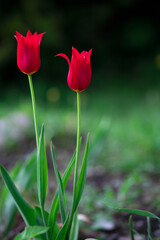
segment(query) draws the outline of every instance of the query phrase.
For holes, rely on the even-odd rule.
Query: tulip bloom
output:
[[[86,89],[88,86],[91,80],[91,67],[90,58],[92,50],[92,49],[87,52],[88,51],[83,51],[80,53],[79,54],[78,50],[73,47],[72,48],[72,58],[70,63],[70,61],[66,55],[62,53],[56,55],[56,56],[60,56],[66,59],[69,65],[69,69],[67,81],[69,86],[72,90],[76,92],[80,92]]]
[[[18,32],[16,30],[16,34],[15,37],[17,41],[17,65],[20,70],[21,71],[26,74],[31,75],[39,70],[41,62],[40,61],[40,45],[42,37],[45,33],[40,33],[42,34],[37,35],[37,33],[32,34],[30,31],[28,31],[26,37],[22,35]]]

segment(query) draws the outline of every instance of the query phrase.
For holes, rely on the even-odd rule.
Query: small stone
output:
[[[98,230],[111,231],[115,229],[115,225],[113,221],[109,221],[105,219],[99,219],[101,220],[97,220],[93,225],[93,229]]]
[[[158,229],[154,231],[154,235],[157,237],[159,237],[160,235],[160,230]]]
[[[90,223],[90,221],[88,217],[86,215],[82,214],[78,214],[78,220],[79,220],[83,222]]]

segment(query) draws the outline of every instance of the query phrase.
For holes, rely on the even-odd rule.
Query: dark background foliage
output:
[[[135,86],[142,86],[148,84],[154,84],[159,82],[160,76],[159,67],[160,69],[160,30],[159,3],[153,3],[144,1],[134,0],[80,1],[72,1],[32,0],[2,0],[0,3],[0,18],[1,22],[0,27],[0,86],[4,93],[8,88],[17,90],[20,85],[21,91],[25,93],[26,85],[22,83],[23,74],[17,69],[16,62],[16,41],[13,37],[17,29],[24,36],[29,29],[34,33],[35,31],[39,33],[46,32],[42,40],[41,49],[41,69],[35,76],[43,87],[57,85],[63,85],[68,69],[67,63],[59,59],[55,59],[54,55],[60,52],[66,53],[71,58],[71,50],[72,46],[76,47],[79,51],[93,49],[92,62],[93,77],[91,87],[107,86],[117,84],[131,84]],[[95,82],[94,77],[97,79]]]

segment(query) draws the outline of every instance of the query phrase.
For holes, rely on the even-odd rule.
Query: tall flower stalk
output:
[[[32,102],[33,113],[35,130],[36,140],[37,149],[38,151],[39,143],[39,134],[38,129],[37,118],[36,107],[35,98],[32,80],[32,74],[36,73],[39,70],[41,62],[40,59],[40,46],[41,40],[45,32],[37,35],[36,31],[33,35],[30,31],[27,32],[26,36],[21,35],[20,33],[16,31],[16,33],[15,37],[17,41],[17,65],[18,67],[23,73],[28,75],[30,89]]]
[[[39,134],[37,121],[37,117],[36,106],[34,90],[32,80],[32,75],[28,75],[30,89],[32,102],[33,114],[34,121],[35,133],[36,138],[37,152],[37,158],[40,156],[38,156],[39,154],[39,150],[40,152],[39,145]],[[39,192],[39,201],[41,210],[42,218],[43,222],[45,227],[47,227],[47,225],[45,217],[44,203],[42,203],[41,199],[41,195]],[[38,188],[39,190],[39,186],[41,183],[41,175],[39,174],[40,170],[39,171],[40,167],[37,160],[37,180]],[[46,232],[46,239],[49,240],[48,232]]]
[[[80,119],[81,121],[80,116],[80,94],[81,93],[77,92],[77,138],[76,149],[76,153],[75,170],[74,174],[73,191],[73,200],[72,207],[71,211],[70,224],[72,224],[74,214],[76,210],[75,206],[76,196],[77,181],[78,177],[78,172],[79,160],[79,156],[80,140],[80,128],[81,124]]]
[[[29,84],[30,88],[32,103],[33,112],[34,122],[35,131],[36,141],[37,149],[38,151],[39,143],[39,133],[38,129],[37,116],[36,107],[35,96],[33,86],[32,79],[32,75],[28,75]]]
[[[79,154],[80,140],[80,125],[81,127],[80,118],[80,94],[81,93],[77,92],[77,139],[76,154],[75,170],[74,181],[74,193],[73,195],[75,200],[76,192],[76,186],[77,182],[78,170]]]
[[[70,221],[67,238],[68,239],[70,235],[71,229],[73,222],[74,214],[75,214],[83,191],[85,180],[86,174],[85,161],[83,161],[81,170],[79,179],[78,176],[79,160],[80,140],[80,124],[81,126],[80,119],[80,92],[84,91],[89,85],[89,84],[91,80],[91,67],[90,58],[92,50],[92,49],[87,52],[88,51],[83,51],[79,54],[78,50],[73,47],[72,48],[72,57],[70,62],[69,58],[64,54],[62,53],[55,55],[62,57],[67,60],[67,61],[69,65],[69,70],[67,79],[68,85],[71,89],[77,93],[77,134],[76,153],[75,170],[74,174],[73,191],[73,198],[71,210]],[[87,154],[85,150],[84,158],[85,160]],[[88,149],[88,141],[87,139],[86,149]],[[83,169],[83,162],[85,167],[84,168],[84,172]]]
[[[37,119],[36,104],[34,90],[32,80],[32,74],[36,73],[39,69],[40,67],[40,45],[42,37],[44,33],[37,35],[37,33],[32,34],[30,31],[28,31],[26,37],[21,35],[19,32],[16,32],[17,48],[17,64],[19,68],[23,73],[28,75],[28,77],[30,89],[32,104],[33,114],[35,133],[36,138],[37,154],[37,181],[39,201],[41,210],[42,218],[45,227],[46,227],[46,223],[44,209],[44,201],[45,197],[41,195],[46,195],[46,193],[41,192],[45,192],[41,183],[41,179],[43,175],[42,173],[41,175],[41,168],[42,168],[41,164],[39,160],[41,154],[41,150],[39,148],[39,135]],[[49,240],[48,234],[46,231],[46,239]]]

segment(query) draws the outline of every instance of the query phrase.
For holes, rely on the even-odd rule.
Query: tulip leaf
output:
[[[39,225],[43,225],[43,218],[41,208],[39,206],[35,206],[35,211],[37,215],[37,220],[39,224]],[[49,213],[45,210],[44,209],[44,214],[46,221],[48,221]]]
[[[54,228],[51,233],[52,233],[50,240],[51,238],[51,240],[55,240],[56,237],[60,231],[60,227],[58,226],[57,222],[55,222],[54,227]],[[50,229],[49,228],[49,230],[50,230]]]
[[[89,140],[89,135],[88,133],[86,144],[83,160],[79,176],[76,189],[76,198],[75,205],[73,211],[76,211],[77,208],[81,198],[84,188],[86,179],[87,169],[87,156],[88,152]]]
[[[112,207],[115,209],[120,211],[127,212],[133,214],[135,214],[151,218],[155,218],[159,220],[160,222],[160,218],[154,214],[148,211],[135,209],[130,209],[124,208]]]
[[[5,185],[1,190],[0,197],[0,211],[1,209],[0,214],[1,214],[4,207],[5,207],[5,203],[6,203],[8,197],[8,193],[9,193],[7,188],[6,187]],[[14,167],[10,173],[10,176],[14,182],[16,180],[17,176],[18,175],[20,170],[22,166],[23,165],[19,162],[17,162],[17,163]]]
[[[62,181],[58,168],[56,164],[55,157],[54,148],[53,150],[53,146],[51,143],[51,151],[53,163],[54,168],[57,181],[58,185],[58,191],[59,199],[59,203],[60,211],[63,224],[64,223],[66,219],[66,213],[65,198],[63,185]]]
[[[37,221],[39,225],[43,225],[44,223],[43,222],[43,218],[42,214],[41,209],[38,205],[37,207],[36,205],[35,210],[37,214]],[[58,233],[60,229],[60,228],[57,223],[58,222],[55,222],[54,229],[55,234],[54,238],[55,240],[55,235],[56,237]],[[44,215],[47,222],[48,221],[49,215],[50,214],[46,211],[44,211]],[[48,232],[49,234],[49,231]]]
[[[24,231],[17,235],[14,239],[15,240],[30,240],[32,238],[40,235],[47,232],[49,228],[48,227],[40,226],[33,226],[31,227],[26,227]]]
[[[6,186],[4,185],[1,191],[0,198],[0,226],[4,221],[4,229],[3,233],[2,238],[6,236],[14,221],[15,215],[16,217],[17,210],[16,206],[14,202],[14,200],[8,190]],[[20,162],[18,162],[12,170],[10,174],[11,177],[14,182],[20,170],[21,166]],[[7,215],[7,219],[6,217]]]
[[[78,240],[79,225],[78,216],[77,215],[77,211],[76,211],[73,218],[71,229],[70,233],[69,240]]]
[[[27,225],[35,225],[37,224],[36,219],[36,215],[34,210],[24,199],[17,188],[9,175],[5,169],[0,165],[0,169],[2,177],[6,185],[14,200],[16,205],[22,216],[24,220]]]
[[[10,174],[12,181],[16,182],[16,185],[19,186],[19,191],[22,193],[28,189],[35,180],[36,160],[36,155],[34,152],[25,162],[22,166],[21,162],[18,162],[12,170]],[[3,238],[7,234],[14,221],[17,212],[17,208],[14,202],[14,200],[10,194],[7,188],[4,185],[2,192],[2,194],[0,198],[1,199],[0,204],[0,208],[4,210],[2,211],[1,209],[2,215],[0,218],[0,219],[4,219],[5,225],[4,231],[3,234]],[[6,217],[7,215],[7,219]]]
[[[56,240],[65,240],[66,235],[68,227],[69,218],[69,214],[68,214],[62,228],[61,229],[58,234],[56,238]]]
[[[55,227],[56,223],[57,215],[58,215],[59,203],[58,192],[56,192],[55,196],[52,203],[50,211],[49,216],[48,224],[50,228],[49,231],[49,235],[51,239],[51,240],[55,239],[55,237],[57,234],[57,227]],[[62,179],[64,190],[66,186],[71,172],[75,162],[76,156],[76,152],[75,152],[62,178]]]
[[[37,157],[37,178],[38,192],[39,202],[42,207],[43,209],[46,197],[47,190],[48,178],[47,161],[45,146],[44,135],[44,125],[42,125],[40,137],[38,152]]]

